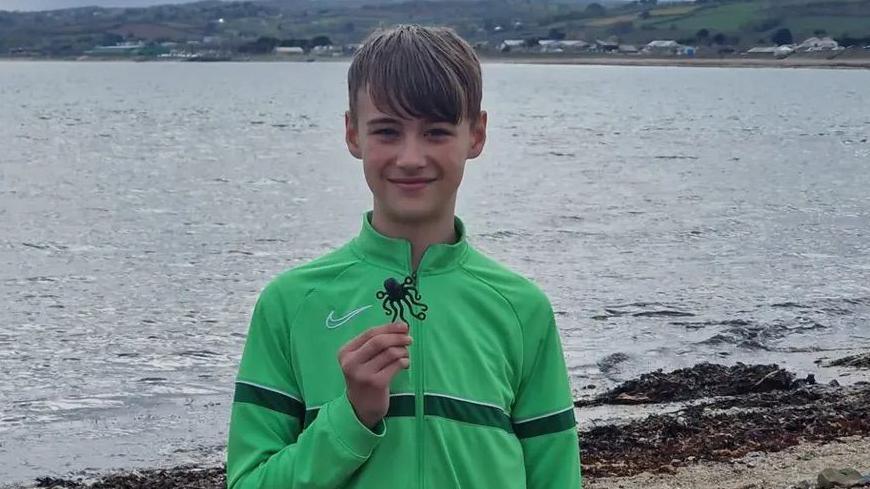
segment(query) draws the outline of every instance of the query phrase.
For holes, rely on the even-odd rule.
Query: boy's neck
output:
[[[426,249],[431,245],[443,243],[455,243],[457,238],[453,213],[447,213],[432,220],[410,223],[398,222],[390,219],[375,208],[372,217],[371,226],[386,237],[405,239],[411,243],[411,270],[416,271]]]

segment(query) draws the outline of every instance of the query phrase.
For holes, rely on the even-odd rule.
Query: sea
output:
[[[356,234],[371,199],[359,162],[346,151],[343,129],[348,63],[177,63],[0,61],[0,472],[3,482],[26,481],[44,475],[86,474],[115,469],[222,462],[234,379],[254,301],[271,277],[339,246]],[[687,367],[699,363],[776,363],[802,377],[847,385],[868,378],[855,369],[825,367],[826,361],[870,349],[870,71],[653,67],[559,66],[484,63],[484,107],[489,113],[488,141],[482,157],[468,162],[458,206],[473,245],[540,284],[552,301],[576,398],[589,398],[647,371]],[[580,427],[604,422],[620,413],[580,410]]]

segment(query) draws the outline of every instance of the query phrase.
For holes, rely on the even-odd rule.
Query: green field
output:
[[[837,36],[842,36],[847,35],[855,37],[866,37],[870,32],[870,17],[835,17],[818,16],[814,17],[798,17],[784,21],[784,26],[789,28],[793,32],[802,36],[800,37],[808,37],[818,30],[824,30],[828,35]]]
[[[640,23],[660,27],[669,27],[673,25],[679,30],[697,31],[703,28],[719,31],[728,31],[750,23],[757,19],[764,17],[763,11],[767,9],[765,5],[759,2],[739,3],[699,9],[683,16],[679,16],[649,19],[652,21]]]
[[[496,47],[505,39],[533,40],[551,37],[588,40],[615,38],[620,42],[640,45],[656,39],[672,39],[695,45],[710,44],[712,40],[741,48],[770,43],[773,33],[787,27],[798,42],[819,32],[843,39],[844,35],[870,45],[870,0],[711,0],[698,4],[663,4],[659,6],[638,3],[594,5],[536,0],[415,0],[402,3],[379,4],[373,0],[368,4],[315,8],[308,4],[257,2],[206,2],[135,9],[82,8],[46,13],[22,13],[0,12],[0,54],[32,50],[50,55],[75,56],[100,44],[118,42],[118,38],[148,42],[181,41],[216,38],[231,49],[251,43],[263,37],[280,40],[303,39],[326,36],[336,44],[358,42],[377,26],[404,23],[451,26],[472,42]],[[697,37],[701,30],[706,30],[706,36]]]

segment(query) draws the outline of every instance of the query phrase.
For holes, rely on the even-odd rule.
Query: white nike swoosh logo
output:
[[[343,316],[338,318],[334,318],[335,311],[331,311],[327,317],[325,324],[327,329],[333,329],[338,327],[348,322],[354,317],[367,309],[371,307],[371,305],[367,305],[351,311]]]

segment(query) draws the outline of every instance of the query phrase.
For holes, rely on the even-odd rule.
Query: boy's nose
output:
[[[425,166],[425,159],[422,143],[415,138],[409,137],[404,140],[397,158],[397,165],[401,167],[410,168]]]

